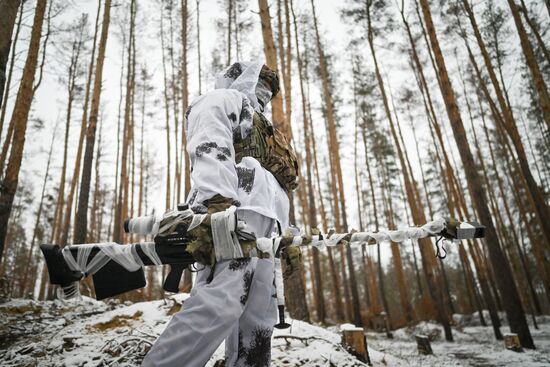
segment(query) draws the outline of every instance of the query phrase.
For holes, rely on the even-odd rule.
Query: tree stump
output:
[[[414,336],[416,337],[417,347],[419,354],[428,355],[434,354],[433,353],[429,338],[425,335],[418,334]]]
[[[516,352],[521,352],[524,350],[523,349],[520,343],[519,338],[517,334],[509,333],[511,334],[504,334],[504,338],[505,348]]]
[[[345,324],[341,326],[342,334],[342,343],[346,350],[351,354],[361,361],[371,366],[370,358],[368,352],[366,337],[364,333],[364,329],[360,327],[356,327],[350,324]]]
[[[390,328],[389,318],[386,312],[384,310],[381,314],[383,318],[384,322],[385,329],[386,331],[386,335],[388,339],[393,339],[393,335]]]

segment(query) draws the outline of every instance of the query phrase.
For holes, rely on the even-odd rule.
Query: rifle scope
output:
[[[141,235],[156,235],[158,231],[158,223],[155,216],[140,216],[142,217],[128,218],[124,221],[124,232]]]

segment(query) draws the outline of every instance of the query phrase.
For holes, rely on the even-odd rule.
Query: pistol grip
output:
[[[179,285],[183,272],[186,267],[184,264],[170,264],[170,271],[167,276],[165,280],[163,285],[163,289],[168,292],[177,293],[179,292]]]

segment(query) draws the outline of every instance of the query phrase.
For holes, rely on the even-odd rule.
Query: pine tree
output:
[[[427,0],[419,0],[428,32],[428,34],[435,58],[441,83],[440,84],[441,92],[447,108],[448,115],[466,174],[470,194],[479,219],[487,228],[486,241],[499,290],[505,301],[504,305],[512,332],[517,332],[521,343],[526,348],[534,348],[534,344],[525,318],[525,314],[520,302],[517,290],[514,285],[510,269],[503,255],[490,212],[487,203],[487,197],[482,184],[481,179],[475,167],[473,156],[470,150],[464,127],[456,101],[455,93],[451,84],[434,26],[429,5]]]
[[[93,157],[96,131],[99,112],[103,71],[110,20],[111,0],[105,0],[103,19],[99,43],[97,60],[95,65],[94,86],[92,95],[90,116],[87,127],[86,136],[86,147],[84,152],[82,173],[80,187],[78,206],[76,217],[74,233],[74,243],[84,243],[86,238],[88,209],[91,178]]]
[[[8,225],[8,221],[10,216],[17,187],[26,134],[28,118],[33,97],[33,86],[38,60],[38,55],[40,47],[40,41],[47,2],[46,0],[38,0],[35,12],[30,42],[22,78],[12,114],[12,119],[14,122],[13,142],[5,176],[3,181],[2,188],[0,195],[0,261],[2,257],[6,239]]]
[[[21,0],[7,0],[0,3],[0,12],[2,16],[0,19],[0,108],[2,105],[2,98],[4,94],[4,87],[6,83],[6,67],[9,58],[12,41],[12,35],[19,7],[21,6]],[[0,124],[0,131],[2,127]]]

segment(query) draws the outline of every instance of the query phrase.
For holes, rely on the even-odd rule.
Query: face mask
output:
[[[259,82],[256,86],[255,93],[260,107],[260,111],[263,112],[267,104],[271,101],[272,97],[272,93],[270,89],[266,88],[263,84],[263,83]]]

